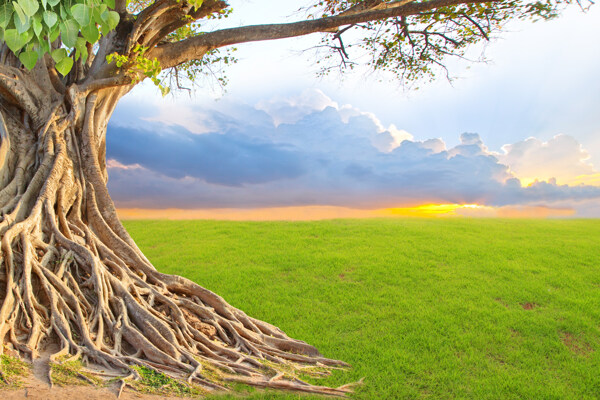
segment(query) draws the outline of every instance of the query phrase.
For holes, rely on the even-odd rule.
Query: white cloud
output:
[[[210,119],[203,115],[198,115],[196,111],[188,107],[182,107],[179,105],[172,103],[166,103],[158,108],[158,114],[143,119],[150,122],[160,122],[169,125],[178,125],[186,127],[191,133],[201,134],[211,132],[215,127]]]
[[[337,103],[333,101],[320,90],[316,89],[305,89],[298,95],[286,97],[278,96],[269,100],[257,102],[256,109],[264,111],[272,117],[277,126],[283,123],[293,124],[305,116],[317,111],[321,111],[328,107],[339,108]]]
[[[144,168],[137,163],[133,164],[124,164],[114,159],[108,159],[106,165],[107,169],[118,170],[128,170],[139,169]]]
[[[319,89],[306,89],[298,95],[285,97],[279,96],[269,100],[258,102],[255,108],[263,111],[272,117],[277,127],[282,124],[295,125],[306,117],[329,108],[335,110],[340,121],[350,126],[345,128],[345,135],[352,131],[357,132],[363,130],[372,131],[373,125],[377,130],[370,135],[371,144],[382,152],[389,152],[398,147],[405,140],[412,140],[413,136],[409,132],[399,129],[392,123],[386,128],[374,114],[369,112],[364,112],[349,104],[341,105],[334,101]]]
[[[403,141],[408,140],[413,140],[413,136],[409,133],[403,130],[399,130],[392,124],[387,130],[379,133],[372,139],[372,145],[382,152],[388,153],[392,151],[396,148],[400,146]]]
[[[555,179],[558,184],[572,183],[582,176],[598,173],[589,161],[590,155],[571,135],[560,134],[545,142],[533,137],[513,144],[508,144],[502,147],[503,153],[495,154],[499,161],[507,165],[513,174],[527,184],[536,180],[547,180]]]

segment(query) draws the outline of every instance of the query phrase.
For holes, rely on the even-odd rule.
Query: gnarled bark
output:
[[[311,365],[329,369],[347,366],[342,362],[325,358],[312,346],[291,338],[274,326],[252,318],[227,303],[219,296],[184,278],[158,272],[140,251],[119,221],[106,187],[105,142],[106,124],[119,99],[129,90],[129,86],[97,88],[83,83],[63,87],[49,75],[42,79],[45,65],[27,73],[13,65],[9,53],[0,64],[0,300],[0,342],[10,344],[22,355],[33,359],[37,357],[43,344],[54,340],[60,344],[60,351],[50,357],[71,356],[119,370],[125,376],[138,376],[132,366],[142,365],[203,386],[211,390],[224,390],[228,380],[252,385],[342,396],[349,391],[344,387],[336,389],[312,385],[299,380],[291,371],[299,371]],[[206,370],[221,371],[218,380]]]

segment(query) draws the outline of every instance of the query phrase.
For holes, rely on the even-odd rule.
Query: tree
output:
[[[557,0],[322,0],[304,9],[306,18],[298,22],[203,31],[206,21],[223,19],[233,11],[224,0],[0,0],[0,231],[1,235],[0,314],[0,340],[27,357],[36,358],[44,341],[56,340],[62,348],[51,359],[67,354],[118,369],[125,375],[138,376],[132,365],[142,365],[214,389],[224,389],[205,369],[219,370],[226,380],[261,386],[343,396],[350,388],[330,388],[311,385],[289,377],[286,371],[312,365],[332,369],[347,364],[322,357],[314,347],[289,337],[276,327],[250,317],[215,294],[186,279],[158,272],[139,250],[118,219],[106,186],[105,139],[107,123],[120,98],[147,77],[166,91],[164,77],[193,80],[216,62],[229,62],[229,55],[222,50],[242,43],[322,33],[320,47],[330,50],[323,58],[324,74],[334,68],[353,68],[349,53],[359,48],[371,56],[367,64],[374,69],[393,71],[402,81],[411,81],[443,71],[447,56],[465,57],[469,45],[492,38],[510,19],[547,19],[555,17],[569,1]]]

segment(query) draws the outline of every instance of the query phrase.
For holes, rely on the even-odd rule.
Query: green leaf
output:
[[[103,14],[108,15],[108,9],[106,4],[102,4],[93,8],[93,18],[96,23],[100,25],[104,25],[107,21],[103,18]]]
[[[72,19],[68,19],[59,25],[60,29],[61,37],[63,42],[66,46],[71,48],[75,47],[79,30],[79,26],[76,21]]]
[[[70,72],[72,68],[74,63],[73,59],[69,57],[65,57],[59,62],[55,65],[55,67],[59,73],[60,73],[64,76],[65,76]]]
[[[15,13],[14,22],[15,28],[17,29],[19,33],[22,33],[28,31],[31,27],[31,20],[30,18],[25,16],[25,21],[23,22],[20,17],[18,19],[16,14]]]
[[[14,20],[16,24],[18,18],[21,24],[25,24],[28,20],[28,18],[25,14],[21,7],[18,3],[13,1],[12,3],[14,9],[16,13]]]
[[[48,4],[49,4],[53,7],[57,5],[59,2],[60,4],[60,0],[48,0]]]
[[[55,12],[48,10],[43,13],[43,17],[44,21],[49,28],[52,28],[56,24],[58,20],[58,16]]]
[[[6,29],[4,36],[4,40],[7,45],[9,49],[16,53],[26,45],[28,41],[29,35],[26,33],[20,33],[15,29]]]
[[[38,50],[38,53],[41,59],[44,55],[50,52],[50,45],[48,41],[46,40],[41,40],[39,44],[40,46]]]
[[[189,3],[194,6],[194,7],[195,12],[198,8],[200,8],[203,3],[203,0],[188,0]]]
[[[58,25],[56,25],[54,29],[50,32],[49,38],[50,42],[53,42],[57,40],[60,34],[60,30]]]
[[[160,85],[159,84],[159,88],[161,92],[162,96],[163,97],[167,96],[170,92],[170,89],[171,88]]]
[[[114,11],[109,11],[108,14],[107,19],[107,23],[109,27],[109,30],[112,30],[116,28],[120,20],[120,17],[118,13]]]
[[[34,15],[34,17],[32,19],[32,25],[35,35],[39,38],[43,28],[41,20],[43,18],[39,15]]]
[[[60,19],[64,21],[68,19],[69,19],[70,15],[71,15],[69,11],[65,8],[64,4],[60,4],[59,11],[60,15]]]
[[[0,9],[0,28],[4,28],[5,29],[11,21],[11,18],[13,14],[13,9],[6,4],[4,4]]]
[[[99,27],[102,35],[106,36],[110,31],[108,25],[102,25]]]
[[[38,56],[37,52],[33,51],[26,51],[19,54],[19,59],[24,66],[29,70],[32,70],[35,66],[37,62],[38,58]]]
[[[95,43],[99,38],[100,34],[97,27],[94,22],[81,29],[82,36],[90,43]]]
[[[28,17],[32,17],[38,10],[39,8],[39,4],[37,0],[18,0],[18,4],[19,4],[23,11]]]
[[[88,6],[84,4],[76,4],[71,7],[71,12],[74,18],[79,24],[79,25],[83,27],[89,25],[90,23],[92,13],[92,9]]]
[[[109,8],[114,9],[115,9],[115,0],[105,0],[104,2]]]
[[[76,61],[80,57],[82,57],[82,61],[84,62],[87,60],[88,56],[87,43],[86,39],[80,37],[77,39],[76,52]]]
[[[67,50],[63,48],[58,48],[60,49],[53,50],[51,54],[51,56],[55,62],[56,63],[58,63],[66,57],[68,56]]]

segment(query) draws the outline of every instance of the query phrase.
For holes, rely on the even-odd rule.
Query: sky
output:
[[[442,212],[438,205],[455,205],[450,214],[482,216],[553,216],[600,217],[600,80],[596,72],[600,70],[600,11],[594,6],[586,15],[573,8],[556,21],[511,25],[505,35],[484,47],[489,63],[450,62],[453,84],[442,78],[417,90],[402,88],[388,76],[361,71],[343,76],[317,77],[313,53],[305,50],[318,43],[318,36],[239,46],[236,56],[240,61],[228,70],[229,84],[224,94],[209,84],[190,96],[185,93],[163,98],[153,86],[144,84],[123,98],[108,126],[107,141],[110,192],[119,209],[168,210],[197,210],[177,215],[218,215],[226,219],[228,213],[245,219],[268,215],[285,215],[271,210],[287,207],[288,215],[345,216],[366,216],[386,209],[388,215],[404,215],[416,209],[428,214]],[[229,25],[297,20],[292,2],[254,1],[231,1],[235,11]]]

